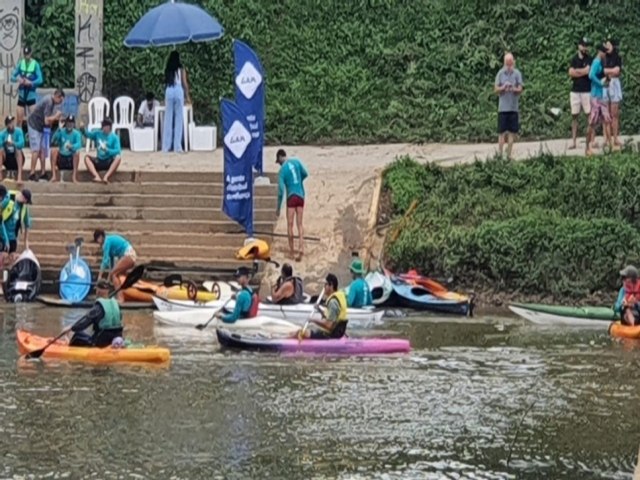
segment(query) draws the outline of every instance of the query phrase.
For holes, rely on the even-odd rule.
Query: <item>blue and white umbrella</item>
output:
[[[150,10],[138,21],[125,38],[124,43],[126,47],[156,47],[167,46],[191,42],[204,42],[216,40],[222,37],[224,33],[224,29],[218,21],[203,9],[197,6],[172,0]]]

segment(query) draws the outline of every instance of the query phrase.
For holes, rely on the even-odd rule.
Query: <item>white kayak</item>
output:
[[[258,316],[253,318],[240,320],[232,324],[227,324],[220,322],[216,319],[210,322],[207,328],[214,331],[217,326],[223,326],[226,328],[234,330],[258,330],[263,332],[287,334],[296,332],[301,328],[294,323],[279,319],[265,316]],[[188,316],[184,316],[184,312],[163,312],[155,311],[154,316],[158,322],[163,325],[175,327],[194,327],[198,325],[206,323],[211,317],[212,313],[200,310],[191,312],[190,311]]]
[[[187,324],[192,323],[191,318],[208,318],[218,309],[224,305],[225,300],[218,300],[205,303],[197,303],[192,301],[170,300],[154,297],[154,301],[159,311],[154,312],[154,317],[160,321],[164,320],[174,322],[174,324]],[[312,319],[321,319],[320,314],[314,311],[314,304],[279,305],[260,302],[257,315],[288,321],[298,325],[303,325],[309,319],[312,312],[314,312]],[[364,328],[380,324],[384,315],[384,310],[377,310],[372,307],[360,309],[348,309],[349,326],[353,327]],[[232,299],[225,308],[230,311],[235,307],[235,303]]]

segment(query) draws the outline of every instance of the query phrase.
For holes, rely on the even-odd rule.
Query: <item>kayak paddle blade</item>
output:
[[[125,280],[120,288],[120,290],[129,288],[141,279],[144,274],[145,269],[144,265],[139,265],[133,269],[127,276]]]
[[[184,282],[183,281],[182,276],[179,274],[173,274],[166,277],[165,278],[163,284],[166,287],[170,287],[180,285]]]

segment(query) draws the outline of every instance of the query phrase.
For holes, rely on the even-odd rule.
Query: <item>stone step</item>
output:
[[[141,221],[154,220],[172,222],[176,220],[186,220],[191,219],[205,221],[224,221],[229,219],[219,208],[184,208],[150,207],[137,208],[127,207],[99,207],[67,206],[57,211],[64,212],[67,221],[79,219],[137,220]],[[39,222],[45,219],[55,211],[49,205],[33,204],[32,209],[33,222]],[[276,221],[275,209],[254,209],[254,221]]]
[[[175,256],[161,258],[152,258],[140,255],[137,261],[138,264],[142,264],[162,267],[167,269],[168,274],[175,269],[182,269],[186,270],[193,268],[198,270],[207,269],[234,269],[242,265],[251,265],[250,261],[237,260],[234,258],[216,259],[204,256],[196,256],[188,258],[177,257]],[[59,270],[69,259],[68,254],[37,254],[37,257],[42,267],[57,267]],[[99,267],[100,262],[98,257],[84,257],[88,264],[93,269]]]
[[[32,190],[34,203],[38,203],[38,194],[43,193],[52,193],[63,194],[70,193],[95,195],[104,194],[129,194],[152,195],[179,196],[209,195],[214,196],[221,196],[223,191],[223,183],[192,183],[170,182],[148,182],[136,183],[132,182],[120,183],[115,183],[107,185],[88,182],[75,184],[71,183],[27,182],[23,186]],[[277,195],[277,186],[271,185],[254,187],[254,195],[261,196]],[[13,189],[16,185],[7,185],[8,189]]]
[[[174,195],[169,198],[165,195],[117,194],[100,193],[92,195],[85,193],[37,193],[37,206],[65,207],[69,205],[77,206],[112,207],[136,207],[140,208],[153,207],[164,205],[175,208],[183,207],[221,209],[222,201],[222,195]],[[276,204],[276,194],[254,196],[254,209],[271,209],[275,212]]]
[[[34,219],[33,230],[46,231],[55,231],[62,228],[68,231],[92,231],[100,227],[107,231],[118,232],[126,236],[131,232],[163,232],[167,231],[184,232],[185,236],[194,233],[235,233],[241,230],[240,226],[232,220],[221,220],[217,221],[207,220],[147,220],[143,221],[135,220],[100,219],[74,219],[51,217]],[[275,221],[254,221],[254,227],[255,231],[273,232]],[[63,214],[61,210],[56,214]]]
[[[239,248],[244,244],[245,234],[234,234],[188,233],[173,231],[147,232],[129,231],[124,235],[136,248],[149,245],[153,246],[162,244],[188,246],[210,246]],[[83,251],[92,244],[93,236],[93,230],[82,229],[78,231],[59,230],[49,231],[36,229],[29,232],[30,243],[50,243],[58,245],[62,248],[69,244],[74,242],[75,238],[80,237],[84,238]],[[257,237],[271,242],[272,237],[261,235]]]

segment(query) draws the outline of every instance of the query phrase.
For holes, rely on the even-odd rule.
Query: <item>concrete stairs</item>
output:
[[[31,189],[34,203],[32,207],[33,227],[30,233],[30,244],[42,266],[45,283],[50,283],[58,277],[60,269],[69,258],[65,248],[77,237],[84,237],[82,255],[96,273],[99,267],[100,253],[98,246],[92,243],[94,229],[102,228],[109,232],[120,233],[132,242],[141,262],[151,266],[147,277],[161,279],[169,273],[182,273],[184,277],[198,281],[214,277],[229,277],[238,266],[252,263],[234,259],[235,251],[242,246],[245,237],[239,225],[227,218],[221,211],[223,186],[221,173],[184,172],[124,172],[116,174],[109,185],[93,183],[86,172],[79,172],[80,184],[70,183],[70,172],[64,172],[63,183],[25,182],[22,187]],[[276,221],[275,213],[277,186],[272,175],[271,184],[254,187],[254,223],[256,231],[273,232]],[[18,188],[13,181],[6,181],[7,189]],[[271,242],[270,235],[259,237]]]

